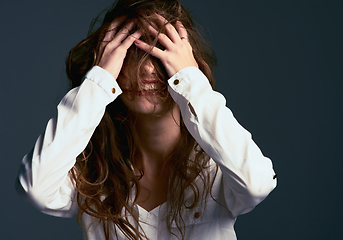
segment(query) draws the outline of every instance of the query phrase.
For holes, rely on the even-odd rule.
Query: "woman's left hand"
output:
[[[165,50],[162,50],[156,47],[152,47],[146,43],[140,40],[135,40],[135,45],[139,48],[149,53],[156,58],[160,59],[170,77],[182,69],[188,67],[192,66],[199,67],[193,55],[192,48],[188,40],[187,31],[181,22],[177,21],[176,28],[168,22],[165,27],[166,31],[166,34],[160,33],[159,35],[158,32],[153,26],[149,25],[148,27],[151,35],[155,37],[158,35],[158,40],[165,48]],[[162,25],[168,21],[160,15],[156,14],[156,16],[159,20]]]

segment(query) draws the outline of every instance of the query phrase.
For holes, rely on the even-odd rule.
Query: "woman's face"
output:
[[[142,68],[144,69],[140,75],[142,86],[142,90],[133,92],[126,90],[129,88],[129,84],[125,78],[120,75],[118,78],[118,82],[123,92],[121,95],[121,99],[128,108],[128,109],[137,114],[142,115],[150,115],[152,114],[162,116],[166,115],[170,110],[170,101],[163,101],[158,94],[168,94],[163,92],[158,91],[163,87],[161,82],[158,78],[153,65],[149,59]],[[129,69],[121,69],[125,76],[125,72],[130,70]],[[173,109],[176,105],[175,101],[173,105]],[[134,98],[132,98],[132,94],[134,94]]]

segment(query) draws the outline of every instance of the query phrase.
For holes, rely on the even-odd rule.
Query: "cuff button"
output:
[[[199,213],[201,212],[197,212],[195,213],[194,214],[194,218],[199,218],[201,214]]]
[[[115,88],[112,88],[112,92],[113,94],[117,91],[116,90]]]
[[[180,81],[178,80],[180,79],[175,79],[173,83],[175,84],[173,85],[178,85]]]

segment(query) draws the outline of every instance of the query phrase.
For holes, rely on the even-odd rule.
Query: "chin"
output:
[[[159,100],[160,99],[151,95],[147,96],[147,94],[136,94],[135,98],[131,100],[126,94],[122,94],[121,96],[122,100],[128,109],[132,112],[138,115],[151,115],[162,116],[166,114],[171,110],[168,103],[170,101],[165,101],[158,103]]]

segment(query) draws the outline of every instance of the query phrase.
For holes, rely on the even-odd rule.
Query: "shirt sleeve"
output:
[[[86,147],[95,129],[101,121],[105,111],[106,105],[113,101],[122,91],[117,83],[110,73],[95,65],[86,75],[83,82],[80,86],[69,91],[59,104],[57,108],[57,117],[50,119],[43,134],[38,138],[32,151],[23,158],[18,174],[16,186],[17,190],[24,198],[30,202],[41,211],[47,214],[63,217],[70,217],[74,215],[77,209],[77,204],[75,204],[75,188],[71,179],[68,175],[69,170],[74,166],[77,157]]]
[[[230,109],[226,107],[226,99],[220,94],[212,89],[206,76],[196,67],[189,67],[178,72],[168,80],[169,84],[169,91],[175,102],[179,105],[184,122],[188,130],[203,149],[216,163],[220,168],[223,174],[223,179],[225,200],[228,208],[234,217],[250,211],[266,197],[276,186],[276,180],[271,161],[263,155],[258,147],[251,138],[251,134],[240,125],[234,117]]]

